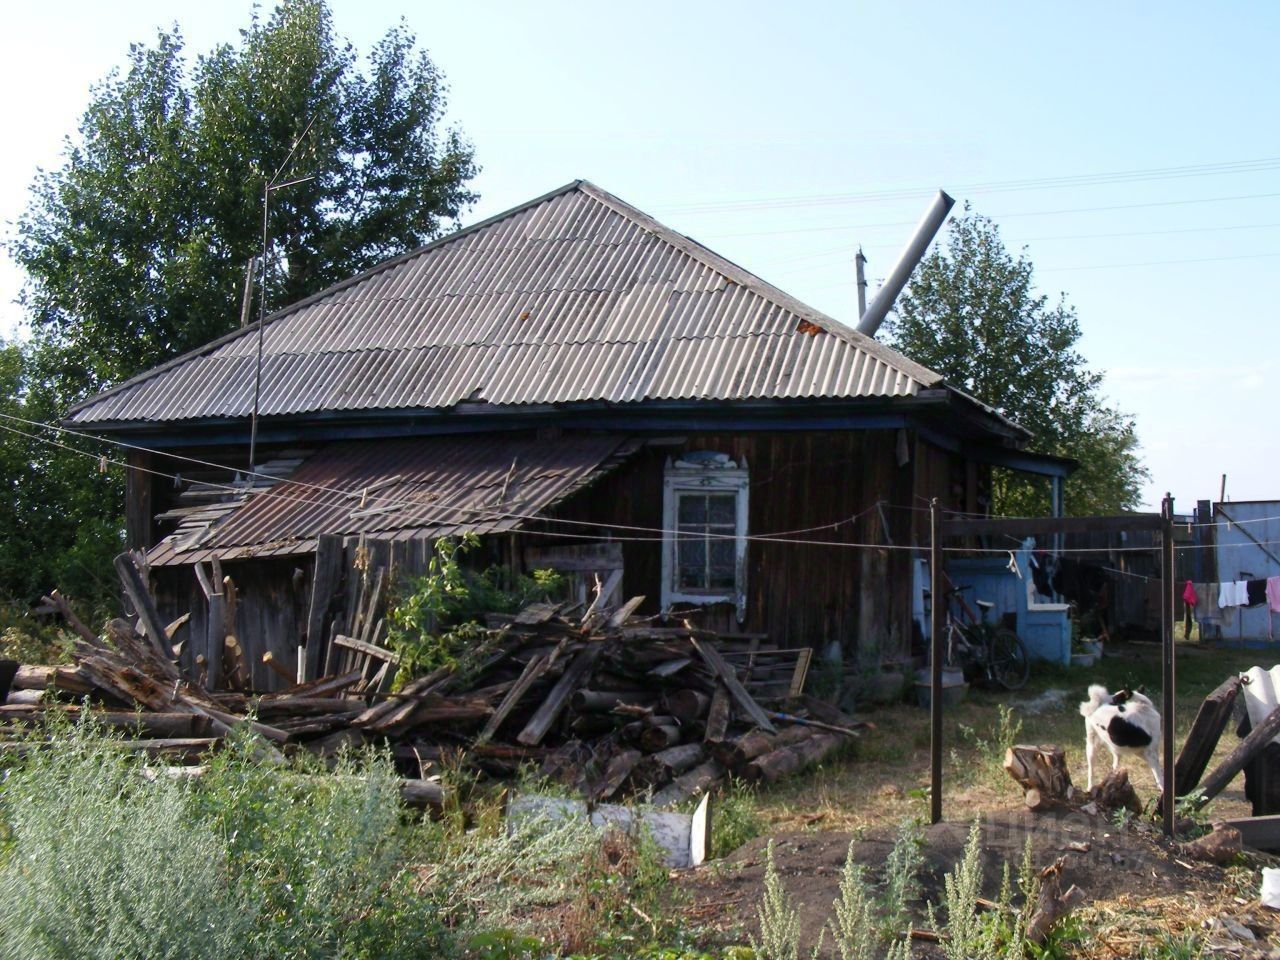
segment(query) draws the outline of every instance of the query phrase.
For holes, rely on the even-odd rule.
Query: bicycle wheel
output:
[[[1026,682],[1029,675],[1029,660],[1024,644],[1014,632],[1006,628],[1002,628],[996,631],[990,642],[989,660],[992,677],[1005,688],[1011,690],[1020,689]]]

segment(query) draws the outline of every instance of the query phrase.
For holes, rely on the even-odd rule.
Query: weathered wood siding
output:
[[[724,629],[763,633],[786,646],[810,645],[820,649],[833,640],[841,643],[847,655],[892,659],[909,652],[912,637],[910,623],[910,555],[908,551],[852,548],[846,544],[887,544],[886,531],[875,502],[882,499],[888,535],[896,545],[911,543],[914,470],[910,460],[900,467],[897,431],[873,431],[690,435],[682,446],[647,448],[621,469],[567,503],[556,515],[566,518],[618,525],[611,532],[623,541],[625,594],[647,596],[645,608],[652,612],[660,605],[661,546],[654,534],[625,530],[624,526],[662,529],[662,482],[666,459],[685,450],[710,449],[745,461],[749,469],[750,535],[798,531],[784,539],[831,542],[827,544],[750,541],[747,550],[747,616],[739,626],[728,608],[717,608],[709,623]],[[855,516],[859,519],[830,530],[808,529]],[[608,529],[579,530],[600,537]],[[575,528],[551,525],[546,529],[567,532]]]

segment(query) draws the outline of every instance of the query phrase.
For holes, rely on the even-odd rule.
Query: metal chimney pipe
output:
[[[870,305],[862,315],[856,328],[858,332],[873,337],[904,287],[915,267],[923,257],[927,249],[956,201],[940,189],[933,203],[920,222],[892,271]]]
[[[867,284],[865,276],[865,265],[867,261],[860,247],[855,256],[855,270],[856,274],[858,318],[860,319],[866,312],[866,292]]]

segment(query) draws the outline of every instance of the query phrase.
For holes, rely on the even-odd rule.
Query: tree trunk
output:
[[[1027,792],[1023,800],[1032,811],[1040,811],[1066,802],[1072,793],[1072,786],[1063,749],[1055,746],[1014,745],[1007,749],[1004,764],[1005,771]]]

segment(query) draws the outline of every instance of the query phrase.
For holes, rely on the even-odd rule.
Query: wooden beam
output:
[[[148,640],[159,655],[167,661],[174,660],[174,653],[168,637],[153,600],[130,553],[126,552],[116,556],[114,564],[125,591],[131,602],[147,635]]]
[[[1198,711],[1175,764],[1175,796],[1185,796],[1196,787],[1208,766],[1223,731],[1231,718],[1235,701],[1241,688],[1241,679],[1237,676],[1232,676],[1205,698]]]
[[[734,700],[747,716],[759,727],[769,732],[776,732],[776,729],[766,713],[744,688],[738,679],[735,672],[712,645],[695,637],[691,637],[690,641],[703,660],[712,671],[718,675]]]
[[[600,643],[588,643],[569,666],[517,738],[518,743],[528,746],[535,746],[539,744],[562,711],[570,696],[592,668],[602,649]]]
[[[1214,771],[1204,778],[1195,794],[1200,805],[1207,803],[1220,793],[1250,760],[1256,754],[1280,732],[1280,707],[1277,707],[1258,725],[1249,734]]]
[[[302,665],[301,678],[303,682],[315,679],[319,676],[324,664],[324,652],[326,645],[325,618],[341,579],[344,552],[341,536],[325,534],[318,538],[312,578],[312,589],[306,624],[304,655],[300,658]]]

